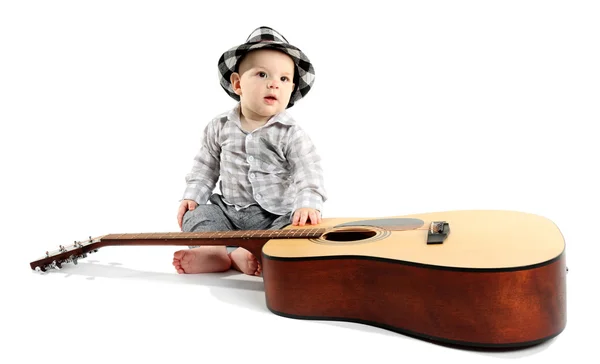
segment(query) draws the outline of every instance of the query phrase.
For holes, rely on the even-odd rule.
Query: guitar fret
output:
[[[307,228],[306,229],[254,230],[220,231],[192,232],[177,232],[155,233],[138,233],[112,234],[103,236],[104,239],[109,240],[177,240],[182,239],[186,240],[195,239],[201,240],[206,239],[269,239],[288,239],[313,237],[317,237],[320,233],[324,232],[324,229],[318,228]]]

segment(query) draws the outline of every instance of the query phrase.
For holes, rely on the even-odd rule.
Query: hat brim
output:
[[[267,48],[281,51],[291,57],[295,65],[296,70],[295,81],[295,87],[290,98],[287,108],[291,107],[308,93],[314,84],[315,74],[314,67],[306,55],[301,50],[294,46],[287,43],[277,42],[265,42],[245,43],[238,46],[234,47],[223,53],[219,60],[218,64],[220,84],[227,94],[235,100],[239,102],[240,98],[233,90],[230,80],[231,74],[237,71],[237,66],[240,59],[250,51]]]

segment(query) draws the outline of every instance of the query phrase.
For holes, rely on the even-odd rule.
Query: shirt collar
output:
[[[296,123],[292,116],[286,111],[288,110],[283,110],[283,111],[271,117],[264,126],[270,125],[277,122],[278,123],[286,125],[293,125]],[[238,102],[230,111],[228,114],[228,119],[237,124],[241,129],[241,123],[239,115],[240,115],[241,104]]]

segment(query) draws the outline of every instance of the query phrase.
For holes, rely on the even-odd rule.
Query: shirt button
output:
[[[248,134],[247,137],[248,140],[251,140],[253,138],[252,134]]]
[[[255,195],[256,199],[261,199],[262,198],[261,194],[257,194]]]
[[[253,173],[251,173],[250,176],[251,179],[253,179],[257,176]]]
[[[249,156],[247,160],[250,162],[251,162],[255,159],[254,158],[253,156]]]

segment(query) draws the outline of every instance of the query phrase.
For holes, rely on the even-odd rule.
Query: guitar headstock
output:
[[[60,245],[58,250],[50,251],[46,251],[43,257],[30,263],[31,269],[40,272],[44,272],[50,269],[62,269],[62,264],[69,263],[77,264],[79,259],[86,258],[89,254],[97,252],[98,249],[97,244],[101,241],[101,237],[93,238],[90,235],[89,239],[82,241],[76,241],[71,245],[66,246]]]

